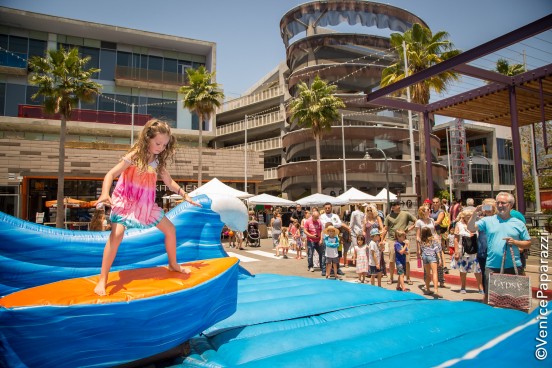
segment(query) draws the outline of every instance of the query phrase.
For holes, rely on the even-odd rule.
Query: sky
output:
[[[226,95],[229,99],[238,97],[285,59],[285,48],[279,32],[279,23],[285,13],[306,1],[300,0],[160,0],[153,1],[137,0],[96,0],[92,1],[74,0],[0,0],[1,6],[58,16],[214,42],[217,44],[217,82],[223,86]],[[408,10],[424,20],[433,31],[445,31],[451,34],[449,38],[457,48],[465,51],[552,13],[552,0],[395,0],[385,3]],[[539,57],[552,60],[552,42],[544,44],[551,53]],[[552,41],[550,30],[546,36]]]

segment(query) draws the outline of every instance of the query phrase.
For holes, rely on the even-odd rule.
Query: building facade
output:
[[[466,172],[467,180],[463,183],[455,183],[451,175],[446,184],[452,183],[452,190],[454,197],[463,199],[472,198],[479,204],[483,199],[494,196],[501,191],[514,193],[515,187],[515,172],[511,134],[511,129],[507,127],[476,122],[461,122],[465,131],[465,141],[462,148],[466,155]],[[433,130],[434,134],[439,137],[441,142],[439,162],[447,167],[452,164],[452,159],[455,149],[450,132],[459,121],[455,120],[442,124],[436,125]]]
[[[390,32],[404,32],[416,22],[425,24],[421,19],[409,12],[392,6],[364,1],[343,1],[337,2],[313,1],[291,9],[281,19],[280,28],[286,54],[286,60],[251,88],[243,97],[228,102],[218,111],[216,148],[241,149],[247,139],[247,148],[262,151],[264,156],[265,179],[259,189],[277,194],[283,193],[293,200],[316,192],[315,140],[309,129],[302,129],[289,119],[288,102],[296,94],[297,84],[304,81],[308,84],[317,76],[337,86],[337,94],[347,105],[341,112],[341,119],[333,123],[331,131],[325,133],[321,141],[322,178],[323,194],[338,195],[351,186],[374,195],[387,186],[395,193],[412,193],[417,179],[412,180],[412,161],[419,171],[418,118],[414,116],[413,143],[410,137],[409,124],[407,112],[366,106],[365,93],[379,86],[382,70],[397,60],[397,54],[391,47],[388,36]],[[431,135],[431,147],[435,188],[445,188],[446,167],[438,162],[440,143],[438,137]],[[388,33],[384,36],[376,34],[381,28]],[[415,145],[413,161],[411,155],[411,144]],[[352,29],[342,29],[348,24]]]
[[[103,86],[101,92],[92,103],[79,103],[68,122],[65,175],[65,195],[79,200],[92,200],[98,197],[104,175],[130,147],[131,137],[137,137],[141,126],[151,118],[159,118],[171,124],[179,145],[176,161],[169,170],[176,181],[192,190],[196,184],[198,168],[197,157],[197,144],[199,119],[184,109],[178,89],[186,83],[186,69],[204,65],[210,72],[216,69],[216,45],[212,42],[191,39],[57,17],[0,7],[0,157],[0,210],[33,221],[36,213],[45,211],[44,202],[55,198],[57,187],[57,171],[59,136],[59,117],[45,115],[41,106],[41,100],[32,98],[38,89],[28,83],[28,60],[33,56],[44,56],[47,49],[70,48],[77,47],[81,56],[90,56],[89,67],[102,69],[92,78]],[[230,184],[243,180],[243,176],[236,174],[243,160],[243,153],[205,149],[203,153],[203,176],[206,181],[216,177]],[[248,154],[252,183],[260,182],[262,178],[262,154],[251,150]],[[203,123],[205,145],[215,137],[215,119]],[[165,194],[161,182],[158,200]]]

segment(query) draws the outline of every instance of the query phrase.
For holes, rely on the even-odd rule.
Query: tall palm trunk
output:
[[[199,120],[198,149],[198,178],[197,187],[201,187],[202,183],[202,136],[203,126],[202,128],[203,122],[203,118],[200,114]]]
[[[66,116],[62,114],[61,119],[60,134],[59,151],[58,174],[57,200],[56,223],[56,228],[64,228],[65,217],[64,194],[64,177],[65,155],[66,127],[66,122],[67,120]]]
[[[321,172],[321,165],[320,144],[320,135],[316,133],[315,137],[316,155],[316,160],[317,180],[317,193],[322,193]]]

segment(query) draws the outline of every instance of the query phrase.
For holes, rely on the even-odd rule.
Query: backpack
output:
[[[478,252],[477,235],[474,235],[470,237],[466,236],[461,236],[462,242],[463,252],[466,254],[475,254]]]
[[[444,213],[444,217],[441,223],[440,222],[440,227],[444,229],[448,229],[450,225],[450,215],[449,213],[445,211]]]

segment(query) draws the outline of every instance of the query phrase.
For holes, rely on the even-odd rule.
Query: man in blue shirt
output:
[[[467,227],[472,232],[477,231],[486,233],[487,239],[487,257],[485,271],[486,276],[492,272],[500,272],[504,252],[506,245],[511,246],[514,252],[515,262],[520,274],[524,274],[520,257],[520,249],[528,249],[531,244],[530,236],[524,223],[510,214],[515,201],[514,197],[510,193],[504,192],[500,192],[496,197],[496,204],[498,212],[496,215],[480,218],[482,207],[481,205],[477,207],[474,215],[470,220]],[[515,274],[514,265],[511,258],[510,252],[507,248],[504,270],[504,274]],[[485,281],[485,291],[487,294],[488,276]]]

